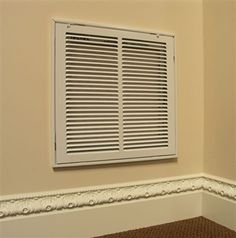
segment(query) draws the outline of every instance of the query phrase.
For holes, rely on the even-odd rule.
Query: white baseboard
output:
[[[23,194],[4,196],[0,197],[0,205],[1,231],[4,237],[77,237],[81,238],[94,236],[164,223],[203,215],[223,225],[236,230],[235,224],[231,219],[235,219],[236,203],[236,182],[204,174],[198,174],[192,175],[159,179],[148,181],[135,182],[65,190],[27,194]],[[204,199],[202,202],[202,195]]]
[[[203,216],[224,226],[236,231],[236,203],[228,199],[221,198],[206,192],[203,193],[202,204],[202,208]]]
[[[195,192],[182,195],[172,195],[168,197],[152,199],[146,201],[130,202],[122,203],[115,206],[106,206],[96,207],[92,209],[88,209],[68,211],[62,213],[36,216],[30,216],[19,219],[11,219],[3,221],[1,224],[2,237],[7,238],[68,238],[86,238],[133,229],[137,228],[150,226],[199,216],[201,215],[201,202],[202,196],[201,192]]]

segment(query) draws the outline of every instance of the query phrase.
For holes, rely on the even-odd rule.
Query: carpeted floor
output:
[[[196,217],[198,218],[189,219],[160,225],[134,230],[113,234],[101,236],[98,238],[236,238],[236,232],[235,232],[224,227],[203,217]]]

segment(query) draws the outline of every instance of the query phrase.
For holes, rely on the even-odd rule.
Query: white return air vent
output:
[[[138,161],[171,158],[176,156],[175,100],[174,57],[174,37],[169,35],[148,33],[110,28],[64,23],[55,23],[55,81],[55,167],[66,166]]]

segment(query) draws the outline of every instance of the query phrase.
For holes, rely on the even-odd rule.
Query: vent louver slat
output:
[[[66,148],[67,154],[110,151],[119,151],[119,119],[118,96],[118,40],[114,37],[106,37],[97,35],[66,33],[66,56],[65,58],[66,68]]]
[[[152,148],[168,148],[168,113],[167,66],[167,51],[166,44],[162,42],[155,42],[143,40],[129,39],[122,39],[122,62],[123,96],[123,128],[124,150],[151,149]]]

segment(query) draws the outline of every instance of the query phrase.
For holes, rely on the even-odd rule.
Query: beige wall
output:
[[[97,0],[83,1],[42,1],[4,0],[2,4],[1,14],[3,18],[4,29],[2,29],[1,36],[4,46],[0,55],[3,59],[3,92],[1,96],[3,103],[3,112],[1,116],[3,120],[3,148],[1,160],[1,194],[9,194],[68,188],[99,184],[123,182],[202,172],[203,164],[203,49],[202,0],[191,0],[121,1],[110,0],[104,1]],[[176,34],[178,92],[178,160],[155,162],[138,163],[126,165],[118,165],[68,169],[53,171],[51,164],[52,159],[51,146],[52,135],[51,131],[52,109],[50,102],[52,96],[50,87],[52,66],[51,61],[52,19],[53,17],[116,27],[133,28],[155,31],[171,32]]]
[[[204,53],[205,57],[204,92],[205,101],[204,120],[204,168],[205,172],[218,176],[220,176],[231,179],[236,179],[236,0],[204,0],[203,11],[204,9]]]
[[[0,173],[2,170],[1,164],[2,152],[2,123],[3,125],[2,121],[2,117],[1,115],[3,114],[2,105],[2,96],[1,96],[3,91],[2,90],[2,81],[3,83],[2,77],[3,79],[2,70],[2,59],[1,55],[2,49],[2,37],[0,37]],[[2,23],[3,18],[1,12],[2,14],[2,5],[0,0],[0,34],[1,36],[2,28],[3,24]],[[0,174],[0,176],[0,189],[1,187],[1,180],[2,178]]]

